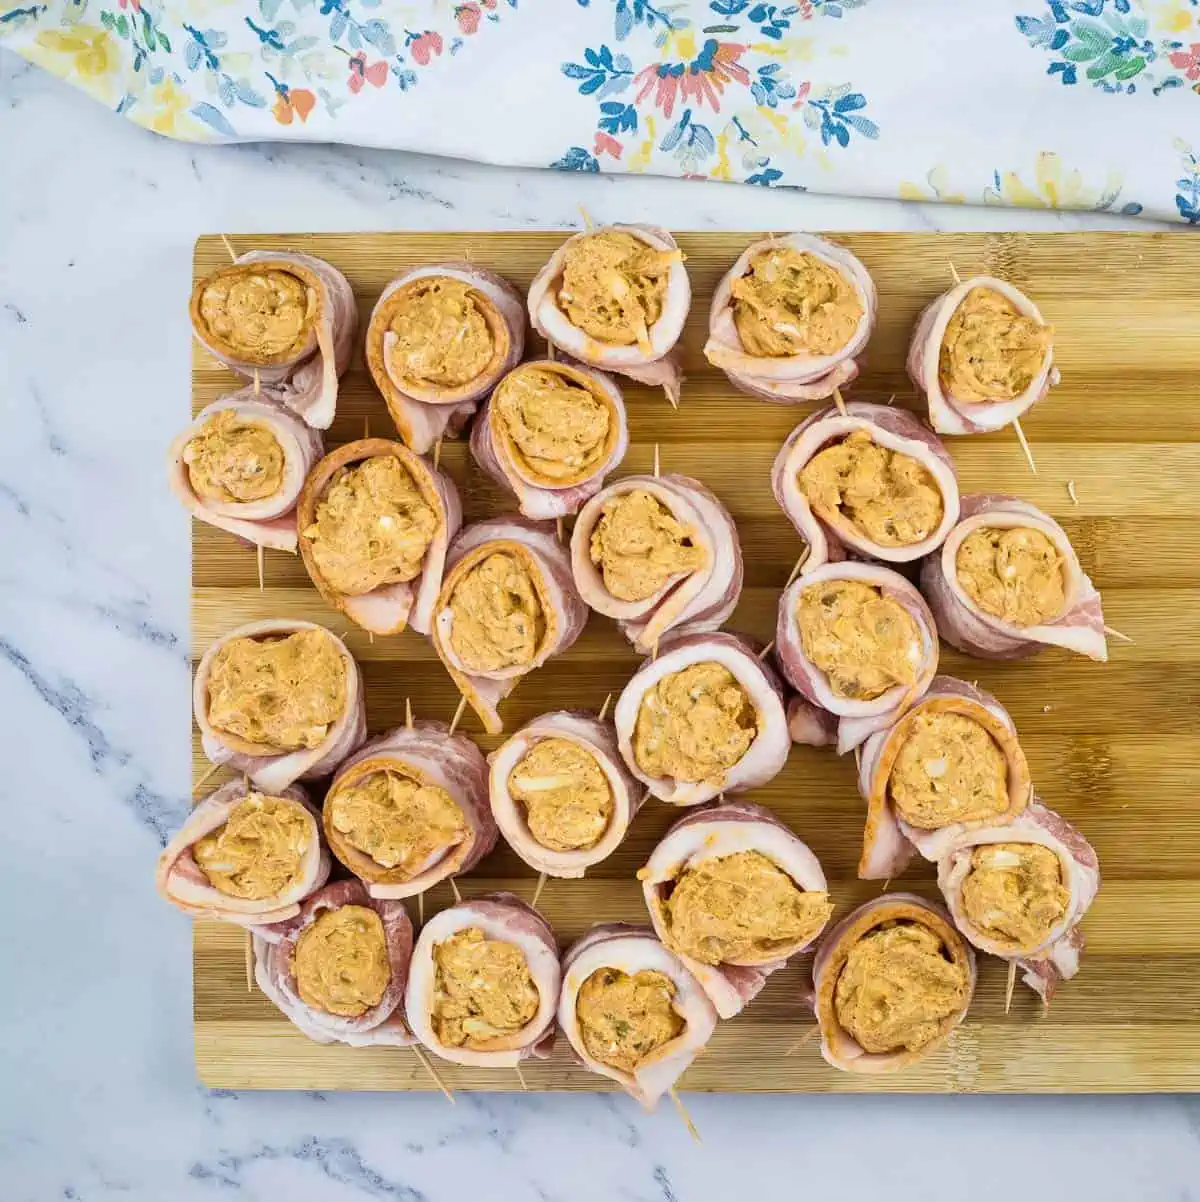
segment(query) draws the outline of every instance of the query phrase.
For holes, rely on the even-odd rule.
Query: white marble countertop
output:
[[[220,1197],[455,1202],[461,1199],[684,1202],[793,1196],[917,1199],[1085,1198],[1090,1202],[1200,1199],[1200,1100],[1172,1098],[882,1098],[695,1095],[688,1101],[706,1142],[697,1149],[669,1109],[645,1118],[628,1099],[601,1095],[463,1095],[453,1110],[437,1095],[237,1094],[204,1090],[193,1074],[188,922],[154,897],[152,861],[188,806],[187,519],[168,497],[162,452],[188,413],[188,326],[182,318],[193,238],[204,231],[573,226],[581,201],[598,220],[652,216],[680,228],[1115,228],[1113,218],[838,200],[736,186],[497,170],[385,152],[302,146],[191,147],[154,138],[0,51],[0,728],[5,766],[0,881],[0,1197],[9,1202],[110,1199],[182,1202]]]

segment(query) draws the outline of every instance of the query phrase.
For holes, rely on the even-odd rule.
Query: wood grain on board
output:
[[[1051,649],[1030,662],[992,664],[945,652],[942,670],[979,682],[1002,700],[1017,722],[1041,796],[1083,829],[1099,853],[1104,885],[1083,926],[1089,943],[1080,976],[1064,986],[1048,1012],[1020,985],[1010,1015],[1003,1014],[1005,964],[982,956],[979,988],[967,1021],[946,1049],[910,1071],[884,1078],[841,1074],[823,1064],[814,1040],[785,1056],[808,1027],[799,1002],[803,966],[781,971],[742,1015],[722,1025],[681,1086],[702,1091],[1124,1091],[1200,1089],[1200,431],[1200,239],[1172,234],[1090,232],[1074,234],[834,234],[864,260],[879,289],[879,318],[864,373],[850,395],[918,407],[903,369],[908,337],[919,310],[959,274],[1000,274],[1031,294],[1054,325],[1062,383],[1024,422],[1040,471],[1031,475],[1012,432],[949,441],[964,489],[1017,493],[1061,520],[1104,598],[1107,621],[1135,641],[1112,641],[1107,666]],[[780,443],[812,407],[779,407],[742,397],[702,357],[708,302],[717,279],[755,234],[680,234],[694,294],[684,341],[687,379],[677,414],[656,390],[627,386],[632,444],[621,473],[648,470],[658,442],[664,469],[696,475],[721,496],[738,521],[746,562],[746,590],[729,627],[770,638],[777,597],[802,546],[770,494],[769,468]],[[194,941],[196,1058],[203,1082],[226,1088],[435,1089],[411,1051],[314,1045],[244,980],[243,934],[233,927],[197,922]],[[303,250],[328,260],[348,275],[364,321],[383,286],[405,266],[464,257],[500,271],[523,290],[563,236],[555,233],[229,236],[238,253],[254,248]],[[224,630],[263,616],[307,617],[344,633],[350,624],[321,603],[297,558],[268,551],[265,592],[258,590],[255,552],[222,533],[196,523],[193,544],[193,658]],[[783,774],[751,795],[779,813],[819,855],[840,913],[879,890],[854,878],[863,816],[850,759],[796,747]],[[582,881],[549,881],[540,905],[564,943],[597,921],[645,917],[634,873],[679,812],[653,801],[640,812],[623,847]],[[501,709],[509,732],[548,708],[598,706],[623,686],[638,662],[611,622],[595,614],[571,652],[525,680]],[[371,732],[401,723],[406,695],[420,716],[451,718],[458,694],[426,641],[415,633],[372,641],[354,627],[346,640],[363,667]],[[393,429],[360,357],[344,378],[329,445]],[[441,457],[462,491],[468,521],[514,508],[455,441]],[[467,897],[502,888],[530,897],[536,878],[504,845],[459,883]],[[603,1090],[607,1083],[572,1064],[562,1039],[552,1059],[523,1068],[530,1089]],[[195,409],[238,386],[237,378],[196,346],[191,365]],[[452,1089],[518,1089],[515,1073],[438,1065]],[[199,238],[193,263],[197,278],[229,261],[220,237]],[[918,864],[898,884],[936,896],[931,866]],[[490,751],[495,745],[469,711],[462,727]],[[426,896],[426,914],[450,902],[444,884]],[[208,769],[195,740],[195,776]]]

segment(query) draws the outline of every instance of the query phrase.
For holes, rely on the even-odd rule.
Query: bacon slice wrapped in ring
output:
[[[938,631],[932,614],[918,590],[900,574],[876,564],[844,561],[826,564],[798,578],[781,594],[774,652],[783,676],[808,702],[836,716],[838,723],[837,750],[841,755],[859,746],[872,732],[892,725],[912,700],[922,695],[937,672],[939,653]]]
[[[182,828],[171,839],[157,861],[156,886],[161,896],[184,912],[202,918],[225,921],[256,930],[271,942],[281,937],[272,927],[298,915],[302,901],[326,884],[332,861],[320,838],[320,814],[300,785],[291,785],[274,795],[265,795],[234,779],[211,793],[193,808]]]
[[[650,387],[662,387],[673,405],[678,405],[682,377],[676,348],[690,307],[691,291],[683,256],[670,232],[658,226],[614,224],[576,234],[560,246],[532,282],[528,296],[528,310],[534,329],[563,353],[580,362],[624,375]]]
[[[434,606],[441,585],[448,547],[461,525],[461,503],[454,481],[395,440],[365,439],[343,445],[323,458],[311,471],[300,495],[297,514],[300,553],[310,577],[323,598],[361,627],[376,634],[399,634],[410,624],[423,635],[430,632]]]
[[[256,932],[253,938],[254,974],[259,988],[305,1036],[318,1043],[341,1043],[353,1046],[410,1046],[416,1042],[406,1023],[403,1003],[413,945],[413,927],[402,902],[371,899],[360,880],[342,880],[328,885],[307,899],[278,942],[270,943]]]
[[[634,775],[659,799],[680,806],[695,806],[722,794],[750,790],[774,778],[786,764],[790,743],[782,689],[774,670],[758,657],[756,645],[745,636],[722,632],[671,637],[660,646],[657,657],[644,662],[622,692],[613,711],[622,756]]]
[[[629,447],[628,423],[622,393],[610,376],[580,365],[548,359],[523,362],[501,380],[472,426],[470,451],[481,469],[516,497],[521,514],[532,519],[555,518],[574,513],[603,486],[606,475],[619,466]]]
[[[486,1067],[513,1067],[532,1055],[544,1059],[552,1050],[556,1032],[554,1020],[562,976],[554,933],[540,913],[511,893],[496,893],[450,906],[424,925],[414,950],[406,997],[406,1010],[412,1029],[423,1045],[442,1058],[463,1065]]]
[[[581,878],[587,869],[607,858],[620,845],[646,794],[621,759],[614,725],[585,712],[556,711],[539,716],[518,731],[489,756],[489,794],[492,814],[509,846],[534,870],[557,878]]]
[[[1023,813],[1032,796],[1029,767],[1010,715],[995,698],[967,682],[936,675],[928,689],[892,726],[871,735],[860,749],[858,786],[868,808],[858,875],[862,879],[887,879],[900,874],[916,849],[926,860],[939,861],[966,830],[1009,824]]]
[[[469,871],[493,849],[498,834],[487,803],[487,764],[477,745],[463,734],[451,734],[445,723],[418,719],[411,727],[401,726],[370,741],[340,765],[327,793],[323,810],[323,830],[335,857],[365,883],[371,897],[396,899],[419,895],[446,878]]]
[[[907,370],[916,388],[926,397],[930,423],[938,433],[962,435],[997,430],[1019,419],[1061,379],[1053,363],[1053,328],[1046,323],[1034,302],[1014,286],[996,277],[980,276],[962,281],[929,304],[919,316],[908,351]]]
[[[589,607],[615,620],[637,650],[647,655],[665,635],[716,630],[730,617],[740,598],[743,580],[743,561],[736,524],[720,500],[697,480],[677,474],[627,476],[603,489],[582,508],[571,535],[571,562],[575,583]]]
[[[479,716],[489,734],[499,733],[504,727],[497,708],[521,678],[573,644],[585,625],[588,611],[573,582],[567,549],[557,539],[553,524],[541,524],[514,516],[502,516],[465,527],[451,545],[431,634],[433,645],[463,696]]]
[[[1048,646],[1058,646],[1103,662],[1108,660],[1101,597],[1082,567],[1063,527],[1036,506],[1006,495],[976,494],[963,497],[961,517],[941,548],[922,563],[921,584],[943,639],[961,651],[984,658],[1005,659],[1029,656]]]
[[[1098,892],[1100,877],[1097,853],[1078,830],[1035,797],[1022,814],[1009,824],[964,831],[938,863],[938,883],[958,929],[980,950],[1017,963],[1025,982],[1048,1004],[1059,982],[1075,976],[1085,941],[1078,925]]]
[[[705,990],[721,1018],[733,1017],[760,991],[770,974],[813,943],[828,922],[833,909],[820,863],[804,842],[766,808],[742,800],[696,809],[678,820],[659,843],[638,875],[656,935],[679,957]]]
[[[365,354],[367,365],[404,443],[418,453],[427,453],[442,436],[458,434],[499,380],[520,362],[524,348],[526,323],[523,300],[515,288],[497,273],[466,262],[448,262],[409,269],[391,280],[375,305],[367,327]]]
[[[171,445],[168,454],[168,480],[173,493],[194,518],[260,546],[293,553],[297,550],[296,507],[306,476],[323,452],[322,437],[293,413],[274,389],[261,389],[258,396],[250,387],[224,397],[203,408]]]
[[[708,361],[725,372],[733,384],[746,393],[783,405],[826,399],[858,377],[861,359],[876,319],[876,289],[867,268],[850,252],[838,244],[809,234],[795,233],[762,239],[748,246],[717,286],[711,303],[708,340],[703,350]]]
[[[670,1091],[711,1038],[718,1017],[707,995],[679,958],[659,941],[650,926],[605,922],[592,928],[564,953],[562,964],[562,988],[558,1006],[558,1024],[583,1066],[617,1083],[649,1111]]]
[[[857,401],[846,403],[844,415],[833,407],[814,414],[794,429],[775,459],[771,479],[776,500],[809,547],[802,574],[851,553],[892,563],[911,562],[937,549],[959,517],[959,494],[953,461],[940,440],[917,417],[903,409]]]
[[[259,790],[274,796],[297,780],[325,777],[366,739],[364,692],[359,667],[341,640],[320,625],[300,620],[267,619],[242,626],[214,640],[197,665],[193,683],[193,709],[204,753],[210,761],[245,773]]]
[[[194,335],[211,354],[242,376],[275,388],[278,399],[316,430],[330,428],[336,412],[339,378],[349,366],[357,330],[357,306],[347,279],[329,263],[309,255],[290,252],[252,251],[196,282],[189,306]]]
[[[899,1071],[927,1057],[943,1045],[967,1015],[976,982],[975,953],[952,924],[946,910],[913,894],[896,893],[880,896],[855,909],[826,934],[814,957],[812,1005],[820,1031],[822,1056],[830,1065],[844,1071],[875,1074]]]

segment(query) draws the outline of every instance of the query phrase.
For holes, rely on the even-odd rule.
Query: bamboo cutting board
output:
[[[684,1079],[682,1088],[706,1091],[1135,1091],[1200,1089],[1200,729],[1200,238],[1152,233],[1006,234],[834,234],[864,260],[879,289],[879,320],[854,397],[917,406],[903,368],[908,336],[920,307],[950,284],[951,272],[1000,274],[1031,294],[1057,330],[1055,353],[1064,381],[1024,422],[1039,468],[1031,475],[1012,431],[949,441],[964,490],[1018,493],[1061,520],[1104,599],[1107,621],[1135,642],[1112,641],[1107,666],[1050,649],[1032,661],[994,664],[945,652],[941,671],[978,681],[1002,700],[1016,720],[1041,796],[1085,831],[1100,856],[1104,885],[1083,926],[1089,943],[1080,975],[1063,987],[1049,1012],[1020,984],[1009,1015],[1003,1013],[1005,964],[985,956],[970,1016],[948,1047],[909,1072],[877,1078],[838,1073],[824,1064],[813,1041],[784,1056],[808,1026],[796,999],[805,971],[798,965],[777,974],[742,1015],[724,1024]],[[627,385],[632,445],[621,472],[648,471],[658,442],[664,469],[695,475],[720,495],[737,520],[745,556],[746,590],[729,628],[771,638],[777,598],[802,545],[772,498],[768,472],[779,445],[812,407],[779,407],[742,397],[701,356],[712,287],[754,234],[682,234],[694,301],[684,340],[687,379],[678,413],[656,391]],[[225,1088],[430,1089],[431,1083],[409,1050],[321,1046],[307,1040],[244,978],[243,933],[233,926],[197,922],[194,943],[196,1060],[202,1082]],[[234,249],[296,249],[325,258],[348,275],[364,321],[383,286],[404,266],[464,257],[500,271],[523,290],[563,236],[557,233],[232,236]],[[198,522],[193,528],[193,658],[236,624],[273,616],[304,617],[345,632],[349,622],[323,605],[296,557],[267,552],[265,591],[258,591],[255,551]],[[852,763],[826,749],[794,748],[785,773],[751,796],[770,806],[810,844],[825,868],[839,914],[880,890],[854,878],[863,819]],[[563,943],[599,920],[644,920],[634,873],[679,812],[653,800],[644,807],[620,850],[581,881],[549,881],[539,903]],[[502,708],[507,733],[549,708],[599,706],[628,680],[638,661],[611,622],[595,614],[572,651],[525,680]],[[427,641],[413,632],[373,641],[354,627],[346,640],[363,667],[371,733],[401,724],[407,695],[419,716],[451,719],[458,695]],[[330,445],[394,430],[360,358],[344,378]],[[468,521],[515,508],[470,462],[464,442],[446,443],[442,459],[461,488]],[[460,884],[466,897],[504,888],[530,898],[535,876],[503,844]],[[550,1062],[527,1061],[529,1089],[598,1090],[607,1083],[572,1064],[563,1039]],[[240,384],[197,345],[192,356],[195,409]],[[518,1089],[515,1074],[439,1066],[451,1088]],[[210,235],[195,244],[197,278],[229,261],[223,241]],[[936,897],[931,866],[918,863],[898,885]],[[495,745],[469,710],[461,727],[490,751]],[[445,883],[426,896],[427,915],[452,900]],[[194,731],[194,773],[207,769]]]

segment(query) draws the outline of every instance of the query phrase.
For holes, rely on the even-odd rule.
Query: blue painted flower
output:
[[[595,156],[582,147],[576,146],[570,148],[560,159],[550,164],[552,168],[565,171],[574,171],[596,173],[600,170],[599,163]]]

